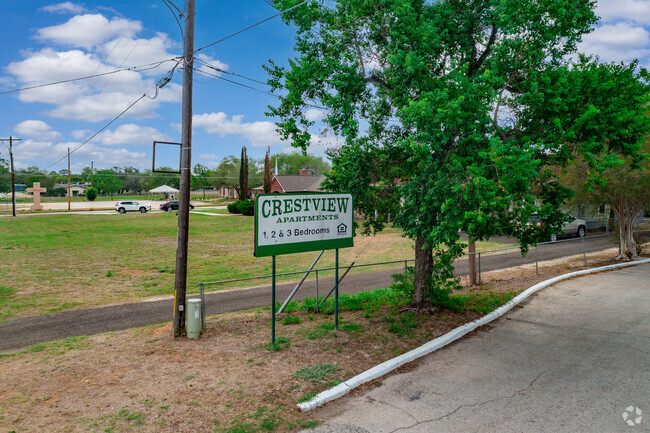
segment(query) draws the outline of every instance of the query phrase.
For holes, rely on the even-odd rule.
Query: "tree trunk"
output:
[[[477,285],[477,279],[476,258],[476,254],[472,254],[476,252],[475,243],[475,239],[472,237],[468,237],[468,251],[470,254],[468,255],[469,273],[469,283],[473,286]]]
[[[432,249],[428,248],[423,248],[426,240],[419,235],[416,239],[415,247],[414,292],[411,304],[414,307],[420,309],[430,309],[432,306],[431,300],[428,294],[429,282],[433,269],[433,258]]]
[[[631,213],[623,214],[620,212],[616,212],[619,222],[620,255],[615,258],[618,260],[633,260],[638,258],[637,253],[636,243],[633,237],[634,220],[638,214],[636,212],[633,216]]]

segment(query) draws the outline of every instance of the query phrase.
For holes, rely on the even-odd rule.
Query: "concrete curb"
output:
[[[640,261],[622,263],[574,272],[549,279],[532,286],[499,308],[477,320],[459,327],[421,346],[406,353],[384,362],[336,386],[317,395],[309,401],[297,404],[301,411],[308,412],[332,400],[342,397],[358,386],[382,376],[396,369],[401,366],[433,352],[457,340],[472,331],[502,316],[517,305],[538,291],[555,283],[563,280],[578,276],[647,263],[650,263],[650,259],[638,260]]]

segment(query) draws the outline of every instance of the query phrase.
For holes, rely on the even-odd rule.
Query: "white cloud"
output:
[[[86,129],[84,130],[74,130],[71,132],[71,136],[77,140],[81,140],[90,135],[94,131]]]
[[[135,21],[123,18],[114,18],[110,20],[100,14],[87,14],[75,16],[65,23],[57,26],[46,27],[39,30],[36,36],[37,39],[44,41],[50,41],[55,43],[90,49],[94,46],[116,37],[132,37],[142,29],[142,25],[139,21]]]
[[[103,145],[113,146],[118,145],[144,145],[151,146],[154,140],[161,141],[172,141],[172,137],[158,131],[154,128],[141,126],[134,124],[126,124],[120,126],[113,131],[108,130],[98,135],[93,141],[97,140]]]
[[[196,62],[196,66],[200,66],[197,70],[213,75],[221,76],[221,73],[213,68],[215,68],[224,71],[228,70],[229,67],[230,66],[216,59],[214,59],[204,54],[198,54],[197,58],[203,62],[213,67],[211,68],[203,64]]]
[[[222,137],[229,135],[239,135],[245,137],[253,147],[262,147],[280,145],[283,143],[279,136],[275,131],[276,127],[272,122],[266,121],[260,121],[248,123],[242,122],[244,115],[233,115],[231,119],[223,112],[198,115],[194,115],[192,123],[194,127],[203,129],[209,133],[217,134]]]
[[[78,14],[84,12],[85,8],[82,6],[68,1],[66,2],[50,5],[43,7],[42,10],[52,13],[67,13]]]
[[[583,40],[579,47],[579,51],[597,55],[603,60],[608,61],[628,61],[646,56],[650,53],[650,34],[645,28],[627,23],[617,23],[615,24],[607,24],[597,28],[591,33],[583,37]]]
[[[313,108],[309,108],[304,114],[306,119],[310,121],[316,121],[321,119],[325,116],[325,112],[326,111]]]
[[[47,141],[51,141],[59,139],[63,136],[57,131],[53,130],[51,126],[40,120],[27,120],[17,124],[14,129],[19,134],[29,139],[34,139]]]
[[[215,154],[208,154],[202,153],[192,157],[192,164],[201,164],[206,166],[209,168],[216,168],[219,164],[222,158]]]
[[[48,86],[20,92],[17,97],[24,102],[37,102],[57,105],[47,113],[53,117],[89,121],[93,122],[113,118],[147,90],[154,86],[154,79],[145,79],[140,73],[132,71],[124,71],[115,74],[79,81]],[[97,59],[95,54],[75,50],[59,52],[47,48],[37,52],[26,52],[26,60],[11,63],[5,68],[9,73],[15,76],[22,86],[35,85],[50,81],[59,81],[91,75],[107,69],[106,65]],[[158,98],[154,100],[146,99],[142,100],[129,111],[128,115],[144,118],[157,116],[154,111],[163,102],[180,102],[182,88],[178,84],[170,83],[159,92]]]
[[[73,162],[77,163],[81,160],[87,165],[89,161],[94,161],[95,165],[120,166],[128,165],[135,166],[146,166],[151,163],[144,152],[132,152],[123,148],[119,149],[107,148],[90,143],[88,143],[72,154],[71,158]],[[80,143],[76,142],[70,142],[53,144],[52,142],[28,139],[16,146],[15,147],[16,160],[42,160],[46,158],[52,161],[52,162],[66,155],[68,148],[73,149],[77,147]],[[64,167],[65,163],[61,162],[61,167],[53,166],[48,170],[58,170]]]
[[[620,20],[635,22],[641,24],[650,24],[650,1],[644,0],[598,0],[596,10],[596,14],[601,17],[602,23],[608,23]]]
[[[157,33],[156,36],[150,39],[135,39],[131,37],[119,37],[111,40],[97,47],[97,53],[102,56],[103,61],[115,67],[127,67],[139,65],[145,65],[172,58],[178,55],[167,51],[176,45],[165,33]],[[158,69],[143,72],[155,75],[160,75],[161,71]],[[169,69],[174,64],[169,63]]]

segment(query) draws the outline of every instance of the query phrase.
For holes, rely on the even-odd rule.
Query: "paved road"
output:
[[[326,420],[327,424],[304,433],[356,432],[361,433],[406,432],[410,433],[451,432],[650,432],[650,278],[650,263],[611,272],[596,274],[565,281],[543,290],[522,309],[516,309],[491,324],[492,328],[425,357],[408,373],[396,374],[384,379],[379,387],[372,387],[328,405],[316,413],[317,418]],[[623,414],[630,405],[642,410],[641,424],[631,426],[624,424]],[[635,409],[633,422],[639,419]]]
[[[173,307],[173,299],[167,299],[80,310],[74,310],[52,315],[22,318],[0,324],[0,352],[5,352],[41,342],[63,338],[115,331],[167,322],[171,320]],[[267,286],[206,294],[206,313],[210,315],[243,310],[270,305],[270,282]],[[360,268],[349,274],[343,281],[340,288],[340,293],[354,293],[374,288],[388,286],[392,281],[391,275],[402,272],[403,267],[384,266],[371,273],[371,268]],[[526,258],[522,258],[520,252],[516,250],[510,253],[481,257],[481,270],[503,269],[534,262],[534,255],[529,254]],[[574,242],[558,243],[548,247],[543,256],[544,261],[576,254],[576,249],[582,250],[580,241]],[[607,238],[586,238],[585,243],[586,252],[603,250],[612,246]],[[314,297],[316,293],[315,280],[306,281],[294,300],[300,301],[307,297]],[[333,279],[330,272],[329,278],[323,274],[319,280],[319,295],[323,296],[333,288]],[[294,287],[295,283],[277,285],[277,299],[281,303]],[[457,275],[467,275],[468,269],[466,260],[458,260],[457,265]]]

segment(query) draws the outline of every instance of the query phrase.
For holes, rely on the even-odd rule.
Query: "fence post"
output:
[[[536,276],[538,276],[539,275],[538,270],[538,246],[537,244],[535,248],[536,262]]]
[[[480,285],[482,284],[481,275],[481,254],[482,253],[478,252],[478,284]]]
[[[201,321],[202,331],[206,331],[205,307],[205,303],[204,290],[203,283],[199,283],[200,294],[201,306]]]
[[[404,271],[405,275],[407,273],[407,269],[408,265],[407,264],[407,260],[404,260]]]
[[[317,268],[316,273],[316,311],[318,314],[319,310],[319,272]]]

